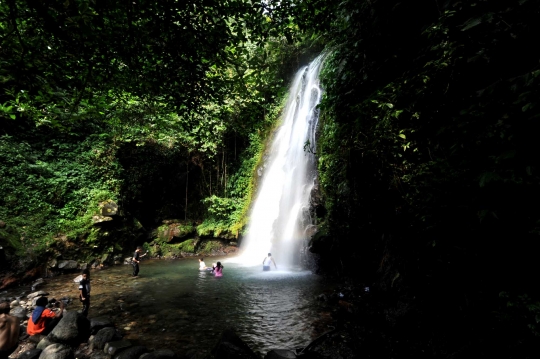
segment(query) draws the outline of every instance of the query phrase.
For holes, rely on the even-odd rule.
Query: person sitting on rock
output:
[[[20,322],[19,318],[9,315],[10,305],[7,301],[0,304],[0,358],[6,358],[13,353],[18,346],[19,333],[20,329]]]
[[[64,308],[64,303],[61,301],[58,302],[60,306],[60,311],[56,313],[50,309],[46,308],[49,300],[45,297],[39,297],[36,302],[36,307],[28,321],[27,332],[29,335],[48,334],[54,327],[58,322],[62,316]]]

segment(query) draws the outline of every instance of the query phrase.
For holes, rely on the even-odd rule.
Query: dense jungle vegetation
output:
[[[381,357],[399,357],[405,353],[421,357],[484,357],[529,358],[537,351],[540,343],[540,290],[535,281],[540,268],[536,249],[540,233],[540,182],[538,149],[540,58],[535,47],[540,28],[540,3],[530,0],[504,2],[423,0],[407,2],[376,0],[254,2],[247,0],[134,1],[130,2],[1,0],[0,5],[0,237],[3,271],[25,269],[49,258],[69,255],[88,260],[158,238],[156,231],[167,220],[180,222],[188,236],[241,240],[265,142],[278,122],[280,108],[293,72],[324,50],[327,55],[322,75],[323,95],[317,150],[320,194],[316,212],[319,229],[310,246],[318,259],[318,271],[372,286],[375,300],[358,317],[369,330],[362,332],[361,344]],[[119,213],[110,221],[98,222],[109,202],[118,203]]]

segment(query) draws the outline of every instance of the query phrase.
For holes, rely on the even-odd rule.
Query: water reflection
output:
[[[216,278],[208,271],[199,271],[197,258],[170,261],[148,260],[141,262],[140,278],[131,278],[131,266],[119,266],[91,272],[92,286],[92,304],[88,317],[109,316],[124,333],[125,337],[135,344],[142,344],[152,349],[169,348],[182,355],[187,352],[205,354],[213,347],[223,329],[233,327],[241,338],[252,348],[263,353],[276,348],[287,348],[292,349],[306,346],[319,333],[315,333],[312,326],[318,315],[315,298],[322,290],[321,279],[310,272],[299,270],[262,272],[261,266],[249,267],[234,263],[224,262],[223,278]],[[51,278],[42,289],[51,293],[50,297],[70,296],[75,300],[77,296],[77,287],[73,280],[76,274]],[[80,310],[80,303],[75,301],[68,309]],[[9,295],[21,295],[15,291]]]

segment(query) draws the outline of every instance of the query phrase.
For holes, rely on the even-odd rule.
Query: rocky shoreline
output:
[[[79,314],[79,305],[75,290],[39,291],[1,299],[9,301],[11,306],[10,314],[21,319],[21,334],[18,348],[11,354],[10,359],[141,359],[167,358],[184,359],[245,358],[259,359],[263,357],[271,359],[289,358],[318,358],[319,352],[325,358],[355,358],[355,350],[350,347],[355,342],[348,329],[344,331],[340,323],[343,318],[353,316],[357,304],[346,300],[351,299],[356,295],[334,291],[320,294],[318,298],[314,298],[328,308],[325,316],[314,320],[314,326],[319,326],[318,332],[324,334],[305,347],[294,350],[276,349],[265,354],[253,352],[235,333],[234,328],[227,328],[220,335],[216,345],[205,353],[191,350],[185,353],[177,353],[167,348],[151,348],[144,344],[144,340],[131,340],[129,335],[135,328],[131,328],[129,323],[114,323],[110,316],[98,311],[95,317],[86,318]],[[50,334],[43,337],[37,336],[31,337],[26,334],[26,325],[37,299],[42,296],[47,296],[52,304],[56,300],[62,300],[67,306],[62,319]],[[42,278],[31,284],[31,289],[35,290],[45,282]],[[140,331],[144,337],[144,328]]]

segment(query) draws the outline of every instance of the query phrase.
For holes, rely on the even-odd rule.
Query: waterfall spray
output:
[[[271,252],[280,269],[288,269],[298,264],[302,247],[307,237],[306,230],[312,223],[310,216],[310,198],[316,179],[315,147],[316,143],[315,133],[318,122],[318,106],[322,93],[319,84],[319,75],[322,59],[321,55],[308,66],[304,67],[298,71],[290,87],[288,100],[283,113],[282,123],[276,133],[269,150],[267,159],[262,168],[262,176],[257,194],[251,210],[246,237],[242,240],[240,259],[242,263],[249,265],[262,264],[263,259]]]

